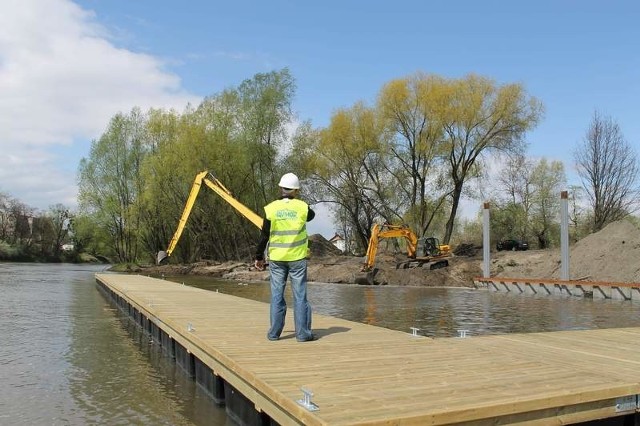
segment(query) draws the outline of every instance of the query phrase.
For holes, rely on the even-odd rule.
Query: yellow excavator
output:
[[[447,267],[449,264],[447,258],[452,255],[450,245],[439,245],[439,240],[434,237],[423,238],[419,239],[413,231],[407,225],[394,225],[386,224],[375,224],[372,229],[371,237],[370,237],[364,264],[360,272],[370,272],[374,270],[375,258],[377,253],[379,241],[385,238],[396,238],[401,237],[406,240],[408,260],[400,262],[396,264],[396,269],[402,268],[403,269],[417,267],[427,267],[431,270]]]
[[[232,196],[230,191],[209,171],[204,171],[197,174],[195,178],[188,198],[182,214],[177,228],[168,246],[167,250],[158,252],[156,259],[158,265],[172,254],[180,238],[203,183],[219,195],[239,212],[253,223],[258,229],[262,229],[264,219]]]

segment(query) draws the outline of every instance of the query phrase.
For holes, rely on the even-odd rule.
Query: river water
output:
[[[92,424],[125,425],[230,425],[223,408],[218,407],[142,333],[105,300],[95,284],[94,273],[105,271],[103,266],[0,263],[0,425],[79,425]],[[556,296],[537,297],[488,292],[483,290],[394,287],[369,287],[327,284],[309,284],[309,297],[315,312],[407,332],[413,327],[420,328],[419,334],[436,337],[458,336],[459,330],[466,330],[470,337],[487,334],[640,326],[640,304],[636,302],[596,300]],[[227,282],[198,277],[167,278],[198,287],[267,302],[270,292],[267,284]]]

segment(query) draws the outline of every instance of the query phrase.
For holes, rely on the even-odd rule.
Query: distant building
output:
[[[63,244],[61,247],[63,251],[68,252],[75,250],[73,249],[75,248],[73,243],[66,243],[68,244]]]
[[[343,237],[336,233],[329,241],[330,242],[337,248],[342,252],[344,253],[346,249],[346,242],[344,238]]]

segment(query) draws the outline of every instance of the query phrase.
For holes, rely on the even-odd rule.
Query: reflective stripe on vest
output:
[[[273,202],[265,206],[266,219],[270,220],[269,259],[276,261],[293,261],[302,259],[307,256],[308,241],[306,229],[306,223],[308,211],[308,206],[304,201],[296,199],[281,199]]]

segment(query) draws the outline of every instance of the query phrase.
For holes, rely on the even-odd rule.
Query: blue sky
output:
[[[182,109],[187,102],[197,103],[204,97],[236,85],[257,73],[288,67],[298,83],[294,107],[299,121],[310,119],[317,127],[326,125],[333,110],[360,101],[373,102],[383,83],[420,71],[455,78],[474,73],[495,79],[499,83],[519,82],[545,105],[545,118],[527,137],[532,156],[563,160],[572,180],[572,151],[585,134],[595,109],[616,119],[628,141],[640,149],[640,123],[637,104],[640,97],[640,1],[558,1],[515,2],[497,1],[321,1],[230,1],[32,0],[0,0],[4,10],[0,18],[0,125],[0,181],[0,192],[8,193],[34,207],[45,209],[56,202],[75,205],[75,175],[79,159],[88,155],[91,140],[99,137],[113,114],[138,106]]]
[[[628,137],[638,136],[635,101],[640,93],[640,1],[565,1],[513,2],[495,1],[491,2],[465,1],[433,2],[422,1],[318,2],[275,1],[265,2],[168,2],[88,1],[78,3],[97,12],[97,20],[109,28],[122,32],[122,45],[132,50],[146,52],[167,61],[168,69],[181,77],[184,89],[200,95],[213,93],[258,73],[288,66],[299,83],[295,107],[302,119],[311,118],[317,125],[326,125],[332,109],[351,105],[359,99],[373,101],[384,82],[419,71],[455,77],[476,73],[493,78],[500,83],[520,82],[546,105],[546,118],[530,137],[532,152],[548,156],[547,147],[573,143],[581,138],[595,108],[618,119]]]

